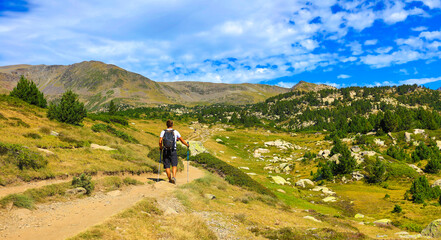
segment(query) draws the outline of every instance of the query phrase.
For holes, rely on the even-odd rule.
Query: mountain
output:
[[[69,89],[79,94],[81,99],[89,110],[98,110],[112,99],[120,103],[135,106],[162,104],[181,104],[188,105],[221,103],[236,104],[248,104],[262,101],[269,97],[288,92],[289,89],[275,86],[256,84],[225,84],[202,82],[156,82],[139,74],[133,73],[112,64],[107,64],[97,61],[86,61],[70,65],[17,65],[0,67],[0,88],[3,93],[10,91],[15,86],[21,75],[35,82],[39,88],[50,100],[60,96],[64,92]]]
[[[335,89],[337,88],[328,85],[322,84],[318,84],[310,83],[303,81],[301,81],[295,85],[291,88],[291,91],[307,91],[305,92],[314,91],[316,92],[324,89]]]

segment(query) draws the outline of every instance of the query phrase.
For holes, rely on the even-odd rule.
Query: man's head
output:
[[[167,128],[169,128],[173,127],[173,121],[171,120],[169,120],[166,122]]]

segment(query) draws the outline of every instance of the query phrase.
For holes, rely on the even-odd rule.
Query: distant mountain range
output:
[[[119,103],[136,106],[164,104],[181,104],[188,105],[221,103],[236,104],[246,104],[259,102],[276,95],[290,91],[291,89],[261,84],[227,84],[203,82],[155,82],[144,76],[123,69],[117,66],[96,61],[86,61],[70,65],[16,65],[0,67],[0,93],[7,93],[14,87],[22,74],[28,79],[34,81],[47,97],[50,100],[60,96],[64,92],[69,89],[79,94],[81,99],[89,110],[99,110],[112,99]]]

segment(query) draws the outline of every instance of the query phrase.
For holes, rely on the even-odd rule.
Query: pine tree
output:
[[[44,108],[48,107],[47,106],[47,102],[42,92],[39,91],[36,85],[33,81],[30,81],[27,79],[22,75],[16,87],[11,91],[10,96],[19,98],[28,103],[34,105]]]
[[[69,90],[63,94],[61,101],[57,105],[52,103],[49,107],[48,113],[47,115],[50,120],[54,119],[63,122],[76,125],[80,124],[87,114],[86,110],[83,103],[79,102],[78,95]]]
[[[387,133],[388,132],[392,132],[396,130],[398,126],[397,116],[389,110],[387,110],[384,115],[384,117],[381,124],[382,126],[383,131]]]
[[[115,115],[115,114],[118,110],[118,108],[114,102],[115,101],[111,100],[108,106],[108,113],[111,115]]]

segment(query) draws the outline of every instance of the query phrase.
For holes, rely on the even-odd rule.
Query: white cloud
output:
[[[353,55],[359,55],[363,53],[362,49],[362,45],[357,41],[355,41],[348,44],[348,46],[349,46],[351,50]]]
[[[430,32],[421,32],[419,36],[420,38],[424,38],[428,40],[441,39],[441,31],[434,31]]]
[[[341,74],[336,77],[339,79],[346,79],[352,77],[350,75],[342,74]]]
[[[425,78],[415,79],[411,79],[400,81],[400,84],[410,84],[408,85],[416,84],[420,85],[434,82],[441,81],[441,77],[437,77],[435,78]]]
[[[435,8],[441,8],[441,0],[422,0],[423,3],[427,6],[432,9]]]
[[[285,88],[292,88],[295,84],[291,82],[286,82],[280,81],[282,82],[279,82],[275,85]]]
[[[399,69],[399,72],[405,75],[409,75],[409,71],[408,73],[407,69]]]
[[[378,41],[377,39],[373,39],[371,40],[366,40],[364,43],[364,45],[368,46],[372,45],[376,45]]]
[[[313,50],[318,47],[318,45],[317,41],[309,39],[304,40],[300,41],[300,45],[307,49],[308,50]]]
[[[427,30],[428,28],[424,26],[421,26],[417,27],[411,28],[412,31],[421,32]]]

